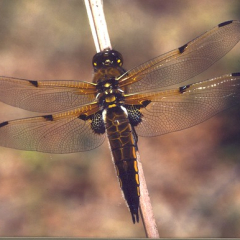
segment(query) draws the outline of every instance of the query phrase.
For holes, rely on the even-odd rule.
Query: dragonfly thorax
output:
[[[123,90],[121,90],[118,86],[118,81],[114,78],[109,79],[104,81],[99,81],[97,85],[98,93],[97,98],[99,102],[99,105],[104,109],[113,107],[118,106],[122,104],[124,100],[123,94]]]

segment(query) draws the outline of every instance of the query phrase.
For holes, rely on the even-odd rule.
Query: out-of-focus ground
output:
[[[57,155],[0,148],[0,236],[49,236],[90,237],[145,237],[142,224],[132,224],[130,215],[121,194],[106,141],[102,146],[92,151],[73,154]],[[240,237],[240,121],[239,106],[223,113],[193,128],[159,137],[139,139],[139,148],[155,216],[161,237]],[[83,1],[77,0],[0,0],[0,75],[36,80],[44,79],[91,80],[92,73],[91,60],[95,50]],[[240,18],[240,2],[236,0],[203,0],[199,1],[185,0],[111,1],[104,1],[105,12],[113,47],[123,54],[125,61],[124,67],[128,69],[152,58],[182,45],[224,21]],[[215,77],[227,73],[240,71],[240,43],[227,55],[210,69],[196,78],[196,81]],[[31,113],[0,103],[0,122],[7,120],[30,116]]]

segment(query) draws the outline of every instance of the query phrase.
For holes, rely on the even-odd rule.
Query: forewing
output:
[[[97,102],[71,111],[51,115],[47,115],[36,117],[16,120],[0,123],[0,146],[23,150],[44,152],[51,153],[70,153],[90,150],[100,146],[103,142],[106,134],[95,134],[91,127],[91,120],[81,120],[83,119],[87,119],[87,116],[92,114],[99,110]]]
[[[197,38],[191,41],[178,49],[172,51],[149,61],[127,72],[119,78],[119,83],[120,87],[126,86],[128,94],[129,93],[139,92],[147,90],[154,90],[183,82],[195,76],[210,67],[215,62],[221,58],[237,44],[240,39],[240,21],[229,21],[220,24],[216,27]]]
[[[188,128],[200,123],[208,119],[218,113],[230,107],[240,103],[240,73],[233,73],[205,81],[185,86],[172,90],[153,93],[134,94],[132,95],[126,96],[126,104],[140,104],[144,101],[148,103],[146,107],[141,109],[142,117],[142,121],[136,128],[137,133],[141,136],[145,136],[147,137],[160,135]]]
[[[50,113],[54,112],[65,111],[72,108],[75,108],[93,101],[95,97],[96,89],[94,84],[86,82],[78,81],[36,81],[20,79],[4,77],[0,77],[0,101],[10,105],[31,111],[38,112]]]

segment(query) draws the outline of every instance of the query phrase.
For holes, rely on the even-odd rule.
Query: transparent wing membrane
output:
[[[29,111],[49,113],[61,111],[65,111],[72,108],[78,107],[85,104],[89,103],[93,101],[95,97],[96,89],[95,85],[91,83],[78,81],[35,81],[20,79],[4,77],[0,77],[0,101],[1,101],[12,106],[18,107]]]
[[[240,39],[240,21],[229,21],[219,25],[211,30],[202,35],[179,48],[168,53],[164,54],[145,63],[129,71],[118,79],[120,86],[127,86],[127,92],[129,93],[140,92],[148,90],[154,90],[183,82],[195,76],[210,67],[214,63],[221,58],[235,46]]]
[[[106,134],[95,134],[91,127],[91,120],[83,120],[78,117],[82,114],[87,114],[88,112],[95,113],[98,109],[97,103],[80,108],[71,111],[49,115],[10,121],[1,123],[0,126],[0,145],[6,147],[18,149],[51,153],[70,153],[90,150],[100,146],[103,142]]]
[[[210,118],[216,114],[231,107],[240,103],[240,73],[236,73],[232,74],[229,74],[209,80],[189,85],[183,86],[179,88],[166,91],[151,93],[134,94],[126,96],[127,102],[139,104],[145,99],[147,99],[151,101],[146,107],[141,109],[141,113],[143,114],[142,121],[136,128],[138,135],[147,137],[152,136],[156,136],[188,128],[198,124]]]

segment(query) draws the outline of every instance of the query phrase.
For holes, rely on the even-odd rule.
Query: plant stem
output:
[[[140,200],[140,211],[144,227],[146,235],[149,238],[159,238],[159,235],[155,219],[154,217],[150,199],[144,174],[142,164],[141,162],[139,153],[137,151],[137,157],[139,174],[140,186],[140,195],[141,193]]]
[[[90,25],[92,32],[93,37],[95,46],[97,52],[103,51],[105,49],[112,49],[108,32],[107,26],[103,9],[102,1],[100,0],[85,0],[85,3],[89,20]]]

